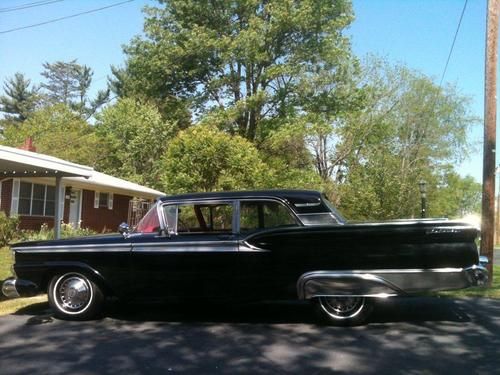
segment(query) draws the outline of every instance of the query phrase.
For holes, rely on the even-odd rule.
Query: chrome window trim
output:
[[[306,226],[300,219],[299,217],[290,206],[290,204],[286,201],[277,197],[252,198],[241,198],[237,199],[238,209],[238,214],[240,214],[241,210],[241,202],[251,201],[256,202],[276,202],[284,206],[287,211],[289,212],[296,222],[297,227]],[[242,233],[239,231],[240,219],[240,215],[238,215],[238,229],[238,233]],[[272,228],[264,228],[260,230],[274,229]],[[259,231],[257,229],[255,232]]]
[[[205,199],[193,199],[179,200],[165,201],[157,205],[160,207],[158,213],[161,217],[161,221],[164,225],[163,229],[167,231],[167,222],[164,213],[163,207],[166,206],[176,205],[176,216],[175,231],[174,235],[188,235],[191,233],[183,233],[179,234],[177,231],[178,211],[179,205],[187,205],[204,204],[211,205],[224,204],[231,205],[233,209],[232,216],[232,221],[231,236],[239,233],[235,231],[235,224],[238,220],[239,216],[236,216],[236,201],[232,199]],[[222,233],[206,232],[196,232],[190,234],[205,234],[210,235],[214,234],[217,235]]]
[[[334,220],[334,223],[312,224],[308,224],[304,223],[305,226],[326,226],[330,225],[337,226],[344,225],[344,223],[340,222],[336,216],[331,212],[322,212],[318,213],[312,213],[298,214],[298,218],[305,216],[328,216]]]

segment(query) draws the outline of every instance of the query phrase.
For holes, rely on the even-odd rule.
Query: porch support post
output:
[[[55,239],[60,239],[61,223],[61,211],[62,211],[60,206],[61,204],[61,183],[62,177],[60,176],[56,176],[55,193],[55,200],[54,231],[54,235]]]

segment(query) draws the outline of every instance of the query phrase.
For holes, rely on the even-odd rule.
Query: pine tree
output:
[[[27,79],[22,73],[16,73],[13,77],[6,79],[3,86],[4,91],[4,95],[0,96],[0,111],[6,114],[5,119],[9,121],[9,122],[20,123],[26,120],[36,109],[40,99],[39,92],[39,88],[31,85],[31,80]]]
[[[84,117],[91,117],[99,107],[103,105],[109,98],[109,90],[99,91],[97,95],[96,99],[92,100],[87,96],[92,82],[93,71],[89,66],[78,64],[75,59],[69,62],[58,61],[54,63],[43,63],[44,71],[40,74],[47,80],[40,86],[44,89],[46,96],[46,100],[51,104],[63,103]]]

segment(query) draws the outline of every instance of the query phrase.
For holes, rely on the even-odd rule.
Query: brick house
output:
[[[91,168],[46,155],[26,150],[0,146],[0,209],[10,216],[17,215],[20,219],[20,228],[36,230],[44,223],[54,228],[54,221],[61,221],[97,231],[115,231],[118,225],[130,218],[131,201],[134,197],[148,202],[164,194],[162,192],[102,173],[96,171]]]

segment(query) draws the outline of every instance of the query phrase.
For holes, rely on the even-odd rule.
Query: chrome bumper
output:
[[[8,298],[29,297],[33,296],[37,294],[39,289],[35,283],[25,280],[11,278],[4,281],[2,287],[2,293]]]
[[[485,286],[488,282],[488,272],[486,267],[489,262],[487,257],[480,256],[479,261],[479,265],[475,265],[471,267],[464,269],[467,276],[471,286]]]

